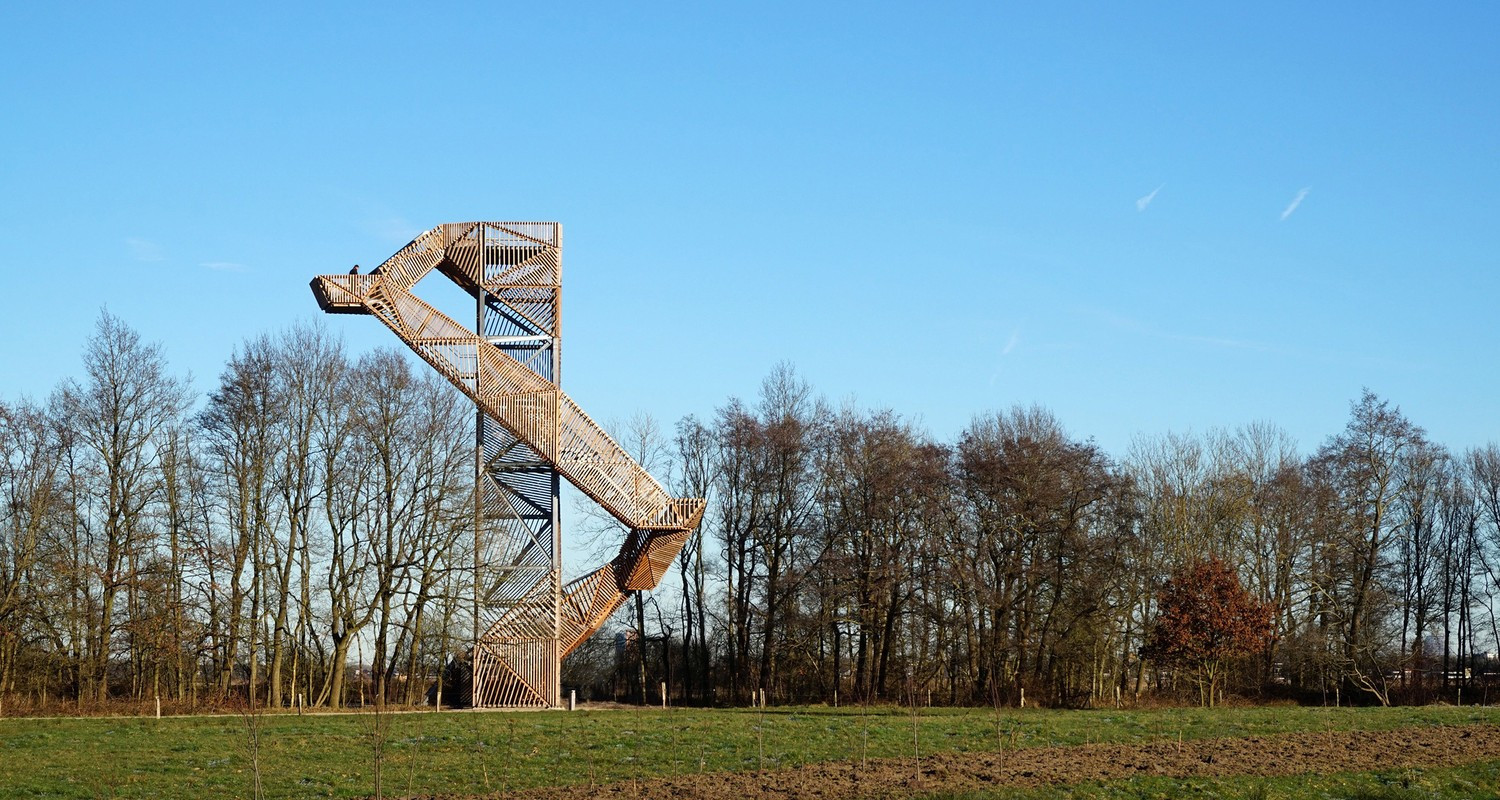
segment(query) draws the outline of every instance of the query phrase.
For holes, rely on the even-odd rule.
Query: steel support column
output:
[[[476,416],[477,495],[479,499],[477,541],[491,542],[491,555],[484,559],[492,572],[480,606],[485,622],[474,651],[473,704],[477,707],[559,707],[561,700],[558,620],[561,592],[560,479],[554,466],[480,409]],[[494,227],[479,225],[480,248],[484,255],[484,280],[476,293],[476,335],[553,385],[560,383],[560,225],[553,245],[555,266],[538,280],[507,284],[497,282],[520,265],[536,258],[541,245],[519,240]],[[521,624],[495,625],[503,617]]]

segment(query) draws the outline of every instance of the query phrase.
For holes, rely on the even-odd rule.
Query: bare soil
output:
[[[1178,777],[1273,776],[1447,766],[1500,758],[1500,725],[1411,728],[1383,731],[1325,732],[1128,745],[1096,744],[1074,746],[1030,747],[991,753],[942,753],[921,757],[920,766],[912,759],[870,759],[867,764],[835,762],[767,772],[693,774],[595,787],[562,787],[509,795],[547,800],[581,800],[600,797],[723,800],[757,800],[779,798],[814,798],[832,800],[895,796],[1126,779],[1139,776]]]

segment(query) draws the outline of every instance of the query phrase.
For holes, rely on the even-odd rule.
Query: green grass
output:
[[[898,709],[794,708],[766,710],[631,710],[519,713],[423,713],[392,715],[384,769],[386,793],[480,792],[566,784],[606,783],[688,772],[787,767],[816,762],[911,755],[910,713]],[[250,774],[245,719],[230,716],[201,718],[0,719],[0,797],[152,797],[169,798],[249,797]],[[1463,708],[1333,709],[1279,707],[1273,708],[1062,711],[1006,710],[998,719],[990,709],[923,709],[919,720],[921,751],[993,751],[1001,740],[1005,747],[1252,735],[1299,731],[1349,730],[1500,721],[1500,709]],[[363,797],[373,792],[369,717],[356,715],[288,716],[263,716],[262,772],[267,797]],[[1365,775],[1357,793],[1283,794],[1295,781],[1256,779],[1188,782],[1214,789],[1175,789],[1179,782],[1142,779],[1021,795],[1028,797],[1398,797],[1379,776]],[[1492,776],[1438,770],[1421,773],[1425,781],[1494,781]]]

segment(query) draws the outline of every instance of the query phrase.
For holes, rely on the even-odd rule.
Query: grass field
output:
[[[582,710],[575,712],[458,712],[373,715],[284,715],[163,718],[0,719],[0,798],[59,797],[203,798],[251,796],[250,726],[260,725],[260,769],[266,797],[363,797],[373,794],[374,740],[385,725],[384,794],[496,793],[551,786],[600,784],[703,771],[772,769],[822,762],[912,756],[914,723],[919,752],[976,751],[1099,742],[1127,743],[1307,731],[1373,730],[1500,721],[1500,710],[1474,707],[1371,709],[1265,708],[1061,711],[922,708],[915,722],[907,709],[803,708],[756,710]],[[1186,781],[1144,779],[1005,793],[1026,798],[1283,797],[1403,798],[1497,796],[1500,762],[1448,768],[1293,779],[1242,778]]]

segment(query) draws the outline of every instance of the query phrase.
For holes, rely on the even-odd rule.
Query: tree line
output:
[[[453,390],[391,350],[351,358],[322,329],[306,327],[249,340],[232,355],[207,400],[195,406],[186,382],[171,374],[161,349],[106,312],[84,350],[82,379],[65,381],[44,401],[0,405],[0,485],[4,503],[0,541],[0,693],[98,703],[113,698],[159,697],[195,705],[253,692],[263,703],[341,706],[347,700],[350,659],[369,666],[372,690],[389,694],[397,676],[432,674],[454,635],[464,569],[464,507],[473,483],[472,414]],[[416,701],[423,687],[406,680],[396,700]]]
[[[708,497],[708,513],[660,590],[633,603],[565,665],[564,681],[591,694],[654,702],[663,683],[676,703],[909,701],[1080,706],[1203,689],[1149,646],[1166,589],[1205,564],[1224,565],[1271,617],[1261,648],[1214,668],[1212,690],[1313,701],[1400,702],[1485,691],[1500,627],[1492,602],[1500,584],[1500,446],[1452,452],[1369,390],[1352,403],[1347,424],[1307,455],[1273,423],[1193,434],[1141,435],[1118,457],[1071,433],[1044,407],[1019,407],[979,415],[951,442],[938,441],[895,411],[830,406],[787,364],[768,375],[754,400],[729,399],[709,416],[684,418],[668,431],[639,417],[618,438],[680,495]],[[154,698],[196,706],[247,697],[272,706],[351,704],[371,695],[416,704],[461,670],[484,609],[476,598],[487,553],[474,553],[472,404],[394,349],[352,356],[326,330],[308,325],[250,339],[232,354],[208,397],[196,398],[159,348],[106,312],[83,350],[83,372],[40,400],[0,401],[0,697],[40,705]]]

